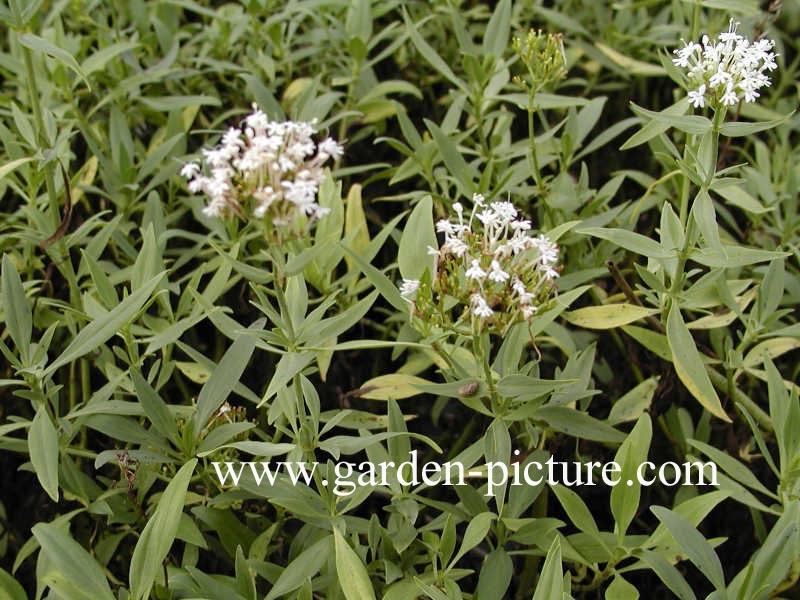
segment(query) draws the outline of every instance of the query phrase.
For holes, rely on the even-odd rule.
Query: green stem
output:
[[[527,111],[528,115],[528,137],[530,146],[532,162],[532,171],[533,175],[539,195],[543,195],[544,187],[541,175],[535,140],[534,129],[535,101],[535,96],[532,92],[530,99],[529,107]]]
[[[729,393],[732,400],[743,405],[756,421],[768,431],[773,431],[774,427],[770,416],[750,398],[735,386],[731,389],[727,378],[711,367],[707,367],[706,369],[715,388],[724,393]]]
[[[489,357],[484,355],[482,346],[480,332],[475,324],[473,330],[472,342],[473,348],[473,353],[482,366],[485,378],[490,395],[492,411],[496,413],[502,405],[502,400],[496,388],[492,370],[489,361]]]
[[[28,93],[36,127],[36,134],[38,142],[41,148],[47,148],[49,144],[46,138],[46,132],[34,65],[30,48],[24,47],[22,49],[27,81]],[[54,230],[58,228],[60,220],[58,201],[54,178],[54,165],[51,161],[44,165],[44,174],[51,214],[50,219]],[[14,19],[19,27],[22,27],[22,19],[17,0],[10,0],[10,6]]]

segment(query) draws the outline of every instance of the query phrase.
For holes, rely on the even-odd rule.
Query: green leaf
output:
[[[376,289],[371,294],[349,307],[343,312],[327,319],[323,320],[316,326],[307,331],[304,329],[298,335],[300,343],[306,343],[314,345],[324,344],[328,340],[330,340],[344,333],[359,322],[367,313],[376,299],[379,293]]]
[[[325,536],[296,556],[281,573],[264,600],[274,600],[297,589],[307,580],[317,574],[330,555],[333,550],[331,542],[333,536]]]
[[[620,479],[620,485],[612,486],[610,502],[612,514],[615,520],[615,527],[621,545],[627,529],[638,511],[641,485],[637,476],[639,467],[647,458],[652,436],[652,426],[649,415],[644,414],[639,417],[638,422],[617,451],[614,461],[621,466]]]
[[[637,115],[645,117],[664,125],[675,128],[686,133],[697,135],[701,135],[711,130],[712,126],[712,122],[707,118],[696,115],[681,115],[664,112],[656,112],[645,109],[631,102],[632,109]]]
[[[296,375],[300,373],[314,358],[314,353],[309,351],[299,353],[295,352],[289,352],[285,354],[280,358],[267,388],[258,405],[260,407],[287,385],[290,380]]]
[[[364,210],[362,196],[362,188],[360,184],[355,184],[351,186],[345,201],[345,238],[350,240],[348,246],[353,252],[363,254],[369,245],[370,240],[366,217]],[[349,255],[346,259],[348,263],[348,269],[353,270],[352,259]]]
[[[481,568],[475,594],[477,600],[504,597],[509,586],[513,575],[513,566],[512,559],[502,547],[489,552]]]
[[[132,600],[142,600],[148,598],[156,578],[162,571],[162,565],[175,539],[184,505],[189,483],[197,463],[197,459],[191,459],[178,471],[161,496],[153,515],[148,521],[133,551],[130,563],[129,576],[131,595]]]
[[[486,56],[492,56],[497,59],[501,58],[508,45],[508,41],[510,33],[511,9],[511,0],[501,0],[497,5],[487,25],[482,44],[482,53]]]
[[[197,401],[197,411],[194,419],[196,437],[200,435],[208,420],[217,409],[224,404],[233,389],[240,379],[255,349],[258,338],[254,334],[242,333],[230,346],[200,391]],[[265,323],[266,319],[259,319],[249,326],[248,330],[255,332],[261,330]]]
[[[789,253],[773,251],[736,245],[723,244],[720,250],[712,248],[694,249],[690,255],[690,259],[709,267],[716,267],[733,268],[747,266],[761,262],[766,262],[787,257]]]
[[[52,500],[57,502],[59,498],[59,475],[58,471],[59,457],[59,441],[57,432],[46,409],[45,405],[41,405],[35,415],[29,431],[28,442],[29,455],[39,481]]]
[[[415,25],[404,8],[403,15],[406,25],[406,29],[414,45],[422,56],[426,60],[442,75],[457,87],[465,91],[468,90],[467,86],[456,76],[448,65],[424,39],[417,30]]]
[[[617,573],[605,593],[605,600],[639,600],[639,593],[637,589],[620,575]]]
[[[622,327],[623,331],[632,337],[643,346],[664,360],[668,361],[672,361],[672,356],[666,336],[662,334],[640,327],[633,325],[627,325]]]
[[[720,127],[720,134],[730,137],[745,137],[760,132],[774,128],[784,123],[790,119],[795,111],[792,111],[791,113],[781,118],[773,120],[750,123],[738,121],[731,121],[723,123]]]
[[[32,313],[31,306],[26,296],[20,277],[9,256],[4,253],[2,261],[2,272],[0,276],[2,283],[2,303],[6,324],[9,334],[19,350],[23,365],[27,366],[30,358],[30,344],[32,332]]]
[[[753,214],[762,214],[773,211],[776,207],[765,207],[755,198],[737,184],[728,183],[724,185],[712,185],[711,189],[724,199],[727,203],[742,209]]]
[[[684,553],[689,559],[708,579],[718,590],[726,588],[723,570],[719,558],[709,543],[695,527],[678,514],[664,507],[655,506],[650,509],[667,528]]]
[[[700,232],[708,246],[717,251],[724,254],[719,232],[719,228],[717,223],[716,212],[711,198],[707,191],[700,190],[694,200],[691,210],[691,215],[697,224]]]
[[[701,451],[707,456],[729,476],[740,483],[752,489],[771,497],[776,497],[772,492],[763,485],[749,468],[731,456],[721,450],[700,441],[692,439],[686,439],[687,443],[691,446]]]
[[[643,381],[632,389],[628,391],[625,395],[615,401],[607,418],[607,422],[612,425],[635,420],[648,409],[652,401],[654,393],[658,385],[659,376],[653,376]]]
[[[468,524],[463,537],[462,543],[457,554],[451,560],[447,570],[451,570],[464,555],[483,541],[486,537],[489,531],[492,522],[497,516],[490,512],[482,512],[472,518]]]
[[[394,308],[402,313],[407,314],[409,310],[409,304],[403,299],[397,286],[393,284],[389,278],[356,253],[352,252],[349,248],[345,248],[346,252],[352,257],[354,262],[369,281]]]
[[[1,166],[0,167],[0,180],[1,180],[14,170],[20,166],[35,159],[32,157],[26,157],[14,160],[13,160]]]
[[[406,279],[420,279],[426,270],[432,271],[434,266],[433,257],[428,254],[428,247],[438,248],[438,243],[435,232],[432,213],[433,209],[431,196],[427,195],[419,201],[413,210],[405,226],[400,240],[398,254],[398,264],[401,276]]]
[[[583,228],[575,231],[579,234],[589,235],[610,241],[628,250],[650,258],[668,258],[672,255],[664,249],[660,244],[647,237],[628,230],[612,228]]]
[[[597,41],[595,45],[598,49],[616,64],[632,76],[651,77],[666,76],[665,70],[661,65],[657,65],[637,60],[617,51],[610,47]]]
[[[647,142],[665,132],[671,126],[666,122],[655,120],[649,120],[620,147],[620,150],[627,150]],[[666,116],[675,115],[679,116],[685,114],[689,106],[688,99],[685,97],[659,113]],[[671,60],[667,64],[672,65]]]
[[[198,95],[189,95],[187,96],[168,96],[158,97],[152,96],[140,98],[141,102],[151,109],[158,112],[167,112],[205,105],[216,106],[221,106],[220,99],[212,96]]]
[[[260,441],[244,441],[221,445],[206,444],[206,439],[203,443],[211,449],[205,449],[197,453],[197,457],[204,457],[219,450],[227,448],[233,448],[253,455],[259,457],[270,457],[284,455],[297,447],[292,443],[279,443]],[[229,423],[213,429],[209,437],[218,431],[225,427],[247,425],[243,423]]]
[[[0,600],[28,600],[28,598],[23,587],[17,582],[15,578],[6,571],[0,568]]]
[[[338,529],[334,526],[333,530],[336,568],[338,579],[346,600],[375,600],[375,593],[365,566],[360,558],[345,540]]]
[[[129,41],[125,42],[120,42],[112,44],[95,52],[82,63],[81,67],[87,76],[97,71],[103,70],[109,62],[122,53],[138,48],[141,44],[136,42]]]
[[[673,362],[677,375],[694,397],[711,413],[727,423],[731,421],[722,407],[718,396],[712,384],[690,332],[683,320],[677,302],[672,302],[667,321],[667,337],[673,358]]]
[[[563,318],[574,325],[589,329],[611,329],[622,326],[658,313],[658,310],[632,304],[622,303],[586,307],[562,313]]]
[[[94,350],[107,341],[133,320],[136,315],[150,298],[151,294],[159,284],[165,273],[160,273],[145,283],[121,302],[114,309],[92,321],[77,334],[61,355],[44,370],[44,376],[50,375],[62,366],[68,364]]]
[[[562,569],[561,552],[559,537],[555,536],[548,551],[532,600],[561,600],[564,594],[563,581],[564,578]]]
[[[770,265],[759,287],[757,305],[760,318],[762,322],[766,321],[778,308],[782,301],[786,284],[785,271],[785,261],[781,260],[772,260]]]
[[[584,439],[602,442],[621,443],[626,436],[606,423],[568,406],[546,405],[538,408],[532,413],[532,418],[544,421],[553,429],[565,433],[578,439]]]
[[[799,508],[798,501],[794,500],[786,506],[782,515],[775,524],[759,549],[751,560],[752,568],[752,575],[749,580],[745,579],[746,583],[744,590],[738,595],[734,596],[733,590],[729,590],[729,597],[744,598],[764,598],[772,591],[776,589],[786,576],[797,556],[797,545],[800,538],[798,528]]]
[[[18,41],[24,46],[35,51],[43,53],[52,57],[59,62],[76,73],[83,81],[87,88],[91,91],[91,86],[85,74],[73,56],[67,51],[38,36],[31,33],[26,33],[19,36]]]
[[[162,435],[170,440],[177,445],[180,443],[180,435],[174,418],[163,399],[159,395],[144,378],[138,369],[131,369],[131,377],[138,399],[145,413],[155,429]]]
[[[696,597],[691,588],[677,569],[662,556],[650,550],[643,550],[641,553],[641,559],[662,581],[680,600],[696,600]]]
[[[560,484],[553,484],[551,488],[570,519],[571,523],[581,531],[588,534],[596,539],[600,538],[598,527],[589,509],[582,499],[572,490]]]
[[[432,382],[413,375],[402,373],[395,373],[393,374],[381,375],[369,380],[362,385],[360,389],[366,391],[360,397],[375,400],[399,400],[425,393],[419,386],[432,385]]]
[[[32,528],[32,533],[47,556],[47,562],[52,571],[42,575],[48,580],[52,575],[59,583],[63,582],[71,594],[69,600],[115,600],[101,567],[92,556],[59,525],[52,523],[39,523]]]
[[[360,436],[339,435],[328,438],[319,443],[319,449],[328,453],[338,459],[341,454],[350,455],[360,452],[369,447],[382,441],[400,436],[405,436],[422,441],[437,452],[441,454],[443,451],[435,442],[425,435],[408,432],[384,432]]]
[[[435,143],[450,174],[455,178],[459,185],[459,190],[464,196],[471,197],[472,193],[476,191],[476,183],[480,178],[478,171],[474,166],[468,164],[458,149],[456,144],[438,125],[427,119],[423,119],[432,136]]]

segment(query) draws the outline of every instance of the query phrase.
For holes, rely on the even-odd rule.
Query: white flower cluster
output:
[[[548,298],[554,286],[553,280],[558,277],[558,247],[544,235],[532,236],[530,220],[518,218],[518,211],[511,202],[499,201],[488,204],[480,193],[473,196],[474,205],[469,218],[465,218],[463,206],[457,202],[453,204],[456,220],[441,220],[436,224],[437,231],[444,234],[444,242],[439,249],[429,247],[427,252],[435,258],[436,269],[429,284],[415,280],[404,280],[400,287],[401,295],[412,303],[422,318],[433,318],[441,325],[447,325],[450,304],[445,298],[454,298],[466,307],[458,319],[468,314],[480,320],[492,319],[502,328],[521,319],[528,320]]]
[[[707,35],[702,38],[701,43],[690,42],[673,52],[678,56],[672,62],[677,66],[688,70],[688,78],[692,89],[688,93],[689,102],[697,109],[710,105],[732,106],[743,100],[749,103],[755,102],[760,95],[759,90],[772,84],[767,72],[777,69],[776,54],[772,52],[775,43],[769,39],[760,39],[753,42],[736,32],[738,24],[731,19],[728,31],[719,34],[715,43]]]
[[[312,124],[292,121],[280,122],[271,121],[254,103],[252,113],[245,118],[241,127],[231,127],[223,136],[220,145],[203,151],[206,174],[199,163],[187,163],[180,174],[189,180],[188,187],[192,193],[205,193],[209,201],[203,212],[211,217],[225,217],[233,215],[246,218],[250,210],[257,219],[268,215],[275,226],[288,225],[300,213],[316,220],[329,211],[316,203],[317,192],[324,177],[323,165],[328,159],[341,157],[343,150],[342,146],[329,137],[316,144],[311,137],[316,133]]]

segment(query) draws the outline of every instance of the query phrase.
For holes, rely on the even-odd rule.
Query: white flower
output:
[[[721,98],[721,103],[726,106],[732,106],[739,102],[739,98],[735,92],[733,84],[729,83],[727,87],[725,92]]]
[[[500,222],[504,224],[510,223],[517,215],[517,210],[511,202],[504,201],[502,202],[494,202],[490,204]]]
[[[329,157],[336,159],[343,155],[343,148],[341,145],[331,138],[327,138],[318,144],[318,155],[323,161]]]
[[[494,313],[486,301],[481,295],[476,293],[471,296],[472,312],[474,315],[480,318],[490,318]]]
[[[452,237],[448,237],[442,247],[442,251],[458,257],[463,257],[467,253],[469,246],[465,242],[458,238]],[[438,256],[438,249],[436,252]]]
[[[532,225],[530,220],[515,220],[510,223],[511,229],[515,231],[526,231],[531,229]]]
[[[503,271],[498,261],[493,259],[491,263],[491,268],[490,272],[488,276],[489,280],[499,283],[502,283],[509,280],[510,276],[507,272]]]
[[[400,287],[400,293],[406,300],[414,296],[419,288],[420,284],[420,280],[408,279],[404,278],[401,286]]]
[[[728,31],[719,34],[715,40],[704,34],[700,43],[690,42],[673,52],[678,56],[672,60],[676,66],[687,70],[688,84],[693,87],[688,93],[689,102],[696,108],[701,108],[709,104],[716,105],[730,106],[742,99],[746,102],[755,102],[760,95],[759,89],[770,85],[770,78],[767,73],[777,68],[776,55],[771,51],[775,43],[768,39],[761,39],[751,42],[737,32],[738,24],[731,19]],[[734,90],[740,90],[743,95],[741,99]]]
[[[551,266],[546,266],[543,270],[545,278],[549,280],[552,280],[559,277],[559,273],[556,269]]]
[[[200,171],[200,167],[196,162],[191,162],[184,165],[181,170],[180,173],[181,176],[187,179],[191,179],[197,175]]]
[[[481,268],[478,259],[472,259],[470,268],[466,270],[465,276],[469,279],[473,279],[479,281],[483,280],[487,275],[485,271]]]
[[[484,227],[490,227],[499,223],[500,223],[500,217],[495,211],[490,208],[487,208],[479,213],[475,213],[475,217],[483,223]]]
[[[706,85],[702,84],[696,91],[689,91],[688,96],[690,103],[696,108],[705,106],[705,99]]]
[[[451,236],[455,234],[455,224],[446,219],[442,219],[436,222],[436,231],[441,233],[445,233],[446,235]]]
[[[555,287],[553,280],[558,277],[558,246],[545,235],[535,236],[529,233],[532,226],[529,220],[518,218],[518,209],[510,202],[492,202],[488,206],[480,195],[476,195],[467,221],[461,203],[453,203],[458,222],[445,219],[438,221],[435,228],[446,238],[439,249],[428,247],[428,253],[437,256],[430,286],[425,286],[415,298],[416,316],[420,319],[444,327],[457,325],[462,319],[472,315],[472,325],[502,334],[513,324],[529,318],[546,302]],[[413,284],[406,282],[399,287],[404,298],[412,292]],[[466,308],[455,317],[455,309],[459,305]]]
[[[722,84],[726,84],[732,80],[732,75],[724,70],[723,65],[719,64],[717,70],[717,72],[713,75],[711,77],[708,84],[712,87],[717,87]]]
[[[246,219],[249,209],[257,219],[269,216],[276,225],[293,223],[295,214],[304,214],[316,220],[324,216],[331,210],[317,205],[316,196],[324,178],[323,163],[331,157],[337,158],[342,155],[342,147],[329,137],[317,144],[312,139],[315,129],[311,123],[271,121],[254,103],[252,113],[245,117],[240,127],[231,127],[224,133],[218,146],[202,150],[205,165],[190,162],[181,169],[181,174],[189,180],[189,192],[207,194],[209,203],[204,212],[211,216],[223,216],[237,215]],[[202,175],[203,170],[210,171],[210,177]]]
[[[535,238],[530,238],[533,246],[538,250],[540,255],[539,259],[543,265],[548,266],[555,265],[558,259],[558,246],[543,234],[541,234]]]

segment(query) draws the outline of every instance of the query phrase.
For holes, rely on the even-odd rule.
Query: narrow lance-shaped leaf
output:
[[[718,557],[709,543],[694,526],[678,514],[663,507],[655,506],[650,509],[668,529],[683,552],[718,590],[725,587],[723,568]]]
[[[118,306],[104,315],[92,321],[77,334],[61,355],[44,370],[44,376],[51,374],[61,367],[91,352],[107,341],[126,325],[130,323],[145,304],[150,298],[153,291],[158,285],[165,273],[160,273],[145,283],[121,302]]]
[[[615,462],[621,466],[620,485],[614,486],[611,491],[611,508],[616,524],[618,538],[621,543],[628,528],[636,513],[639,505],[641,485],[637,477],[637,471],[640,465],[646,460],[652,435],[652,425],[648,414],[642,414],[634,428],[620,447],[615,457]]]
[[[667,321],[667,339],[672,353],[674,366],[679,378],[694,397],[712,414],[725,421],[730,422],[729,418],[722,407],[718,396],[710,380],[691,334],[683,320],[677,303],[673,302]]]
[[[198,459],[192,459],[180,469],[164,491],[152,516],[145,527],[134,549],[130,564],[130,571],[129,575],[132,600],[141,600],[148,598],[156,577],[162,570],[162,565],[175,539],[183,508],[189,483]]]
[[[560,600],[563,596],[563,575],[561,559],[561,551],[559,539],[556,535],[548,551],[532,600]]]
[[[42,404],[35,415],[29,431],[28,442],[29,454],[38,479],[44,489],[53,501],[58,501],[59,497],[58,476],[59,451],[58,434],[45,407]]]
[[[59,62],[76,73],[83,81],[87,88],[91,91],[91,86],[84,72],[73,56],[66,50],[57,46],[45,39],[31,33],[26,33],[18,37],[20,44],[28,48],[45,54],[52,57]]]
[[[45,576],[52,575],[59,581],[63,581],[71,593],[70,600],[114,600],[115,596],[112,593],[101,567],[89,553],[60,526],[54,523],[39,523],[33,527],[32,532],[42,549],[47,555],[49,566],[53,571]]]
[[[195,432],[199,437],[204,426],[213,413],[225,402],[241,377],[252,355],[257,343],[257,336],[246,333],[242,333],[227,350],[200,392],[197,402],[197,411],[195,415]],[[248,330],[257,331],[264,327],[265,319],[259,319],[249,326]]]
[[[2,298],[6,324],[9,334],[20,352],[23,364],[27,364],[30,353],[30,343],[32,331],[32,310],[24,291],[20,277],[8,255],[4,253],[2,261]]]
[[[338,579],[346,600],[375,600],[375,593],[365,566],[360,558],[348,544],[338,529],[334,527],[335,560]]]
[[[428,195],[419,201],[412,212],[406,224],[400,241],[398,253],[398,263],[400,272],[403,278],[412,279],[419,279],[427,269],[432,270],[434,265],[433,258],[428,254],[427,247],[438,248],[438,243],[435,235],[432,212],[433,211],[432,198]]]

